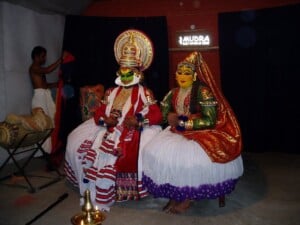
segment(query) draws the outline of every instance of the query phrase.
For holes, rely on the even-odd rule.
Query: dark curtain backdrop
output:
[[[145,79],[144,84],[152,90],[157,100],[160,101],[169,89],[169,70],[167,24],[165,17],[154,17],[122,18],[100,17],[74,16],[67,16],[66,19],[63,46],[63,50],[68,51],[74,55],[75,61],[64,66],[62,75],[65,83],[64,88],[64,103],[62,107],[60,137],[65,140],[69,132],[82,122],[79,105],[79,88],[86,85],[103,84],[105,88],[115,86],[116,72],[119,68],[114,55],[114,44],[115,40],[119,34],[128,29],[137,29],[142,31],[151,39],[154,49],[154,58],[150,67],[144,71]]]
[[[300,153],[298,136],[300,127],[300,114],[298,108],[299,100],[300,68],[299,70],[300,34],[300,4],[258,10],[254,11],[245,11],[219,14],[219,28],[221,75],[222,88],[225,95],[231,104],[239,120],[241,126],[245,151],[261,152],[266,151],[277,151],[291,153]]]

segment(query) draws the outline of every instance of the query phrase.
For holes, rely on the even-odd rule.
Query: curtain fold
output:
[[[20,0],[4,0],[4,1],[30,9],[44,14],[50,14],[71,15],[80,15],[92,1],[93,0],[79,0],[81,1],[75,0],[77,1],[71,0]]]
[[[300,153],[296,136],[300,128],[300,115],[299,110],[296,110],[299,95],[298,92],[300,80],[299,54],[300,48],[299,40],[300,36],[299,25],[300,27],[300,4],[252,11],[247,11],[227,13],[221,13],[219,16],[219,29],[221,73],[222,88],[225,95],[231,104],[238,117],[240,123],[244,141],[244,150],[257,152],[270,151],[277,151],[295,153]]]

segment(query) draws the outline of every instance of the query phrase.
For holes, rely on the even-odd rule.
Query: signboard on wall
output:
[[[200,47],[207,47],[211,46],[212,43],[211,36],[206,30],[188,30],[184,31],[177,31],[176,34],[176,43],[179,48],[183,48]]]

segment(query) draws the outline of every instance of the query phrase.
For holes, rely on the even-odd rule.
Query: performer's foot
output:
[[[189,208],[191,204],[191,200],[187,199],[183,201],[175,204],[174,206],[170,208],[169,213],[174,214],[179,214],[183,213]]]
[[[169,202],[164,206],[162,210],[167,213],[168,213],[173,206],[175,206],[176,202],[175,200],[169,200]]]
[[[225,196],[220,196],[219,199],[219,207],[225,207]]]

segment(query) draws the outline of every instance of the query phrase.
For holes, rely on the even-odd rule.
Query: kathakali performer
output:
[[[142,163],[140,159],[145,144],[161,131],[162,114],[159,107],[154,98],[152,91],[148,88],[140,84],[143,78],[143,71],[149,67],[153,58],[153,47],[151,41],[143,32],[134,29],[130,29],[123,32],[117,37],[114,47],[114,51],[116,59],[120,66],[115,82],[117,86],[107,89],[101,105],[95,112],[94,118],[87,120],[72,131],[68,137],[65,159],[66,159],[65,168],[67,179],[80,189],[81,196],[87,188],[90,190],[92,203],[99,209],[108,211],[111,205],[116,201],[121,201],[145,197],[147,193],[142,185],[141,179]]]
[[[217,86],[215,81],[207,65],[201,56],[199,52],[193,52],[181,62],[178,65],[176,73],[176,80],[179,86],[169,91],[161,103],[161,108],[163,115],[163,120],[168,126],[156,136],[145,146],[142,157],[143,161],[143,184],[154,197],[169,198],[168,204],[162,209],[169,213],[183,213],[190,205],[191,201],[195,200],[221,198],[223,202],[225,195],[233,191],[239,178],[243,173],[243,164],[241,154],[241,148],[242,144],[240,128],[235,116],[229,104],[226,100]]]

